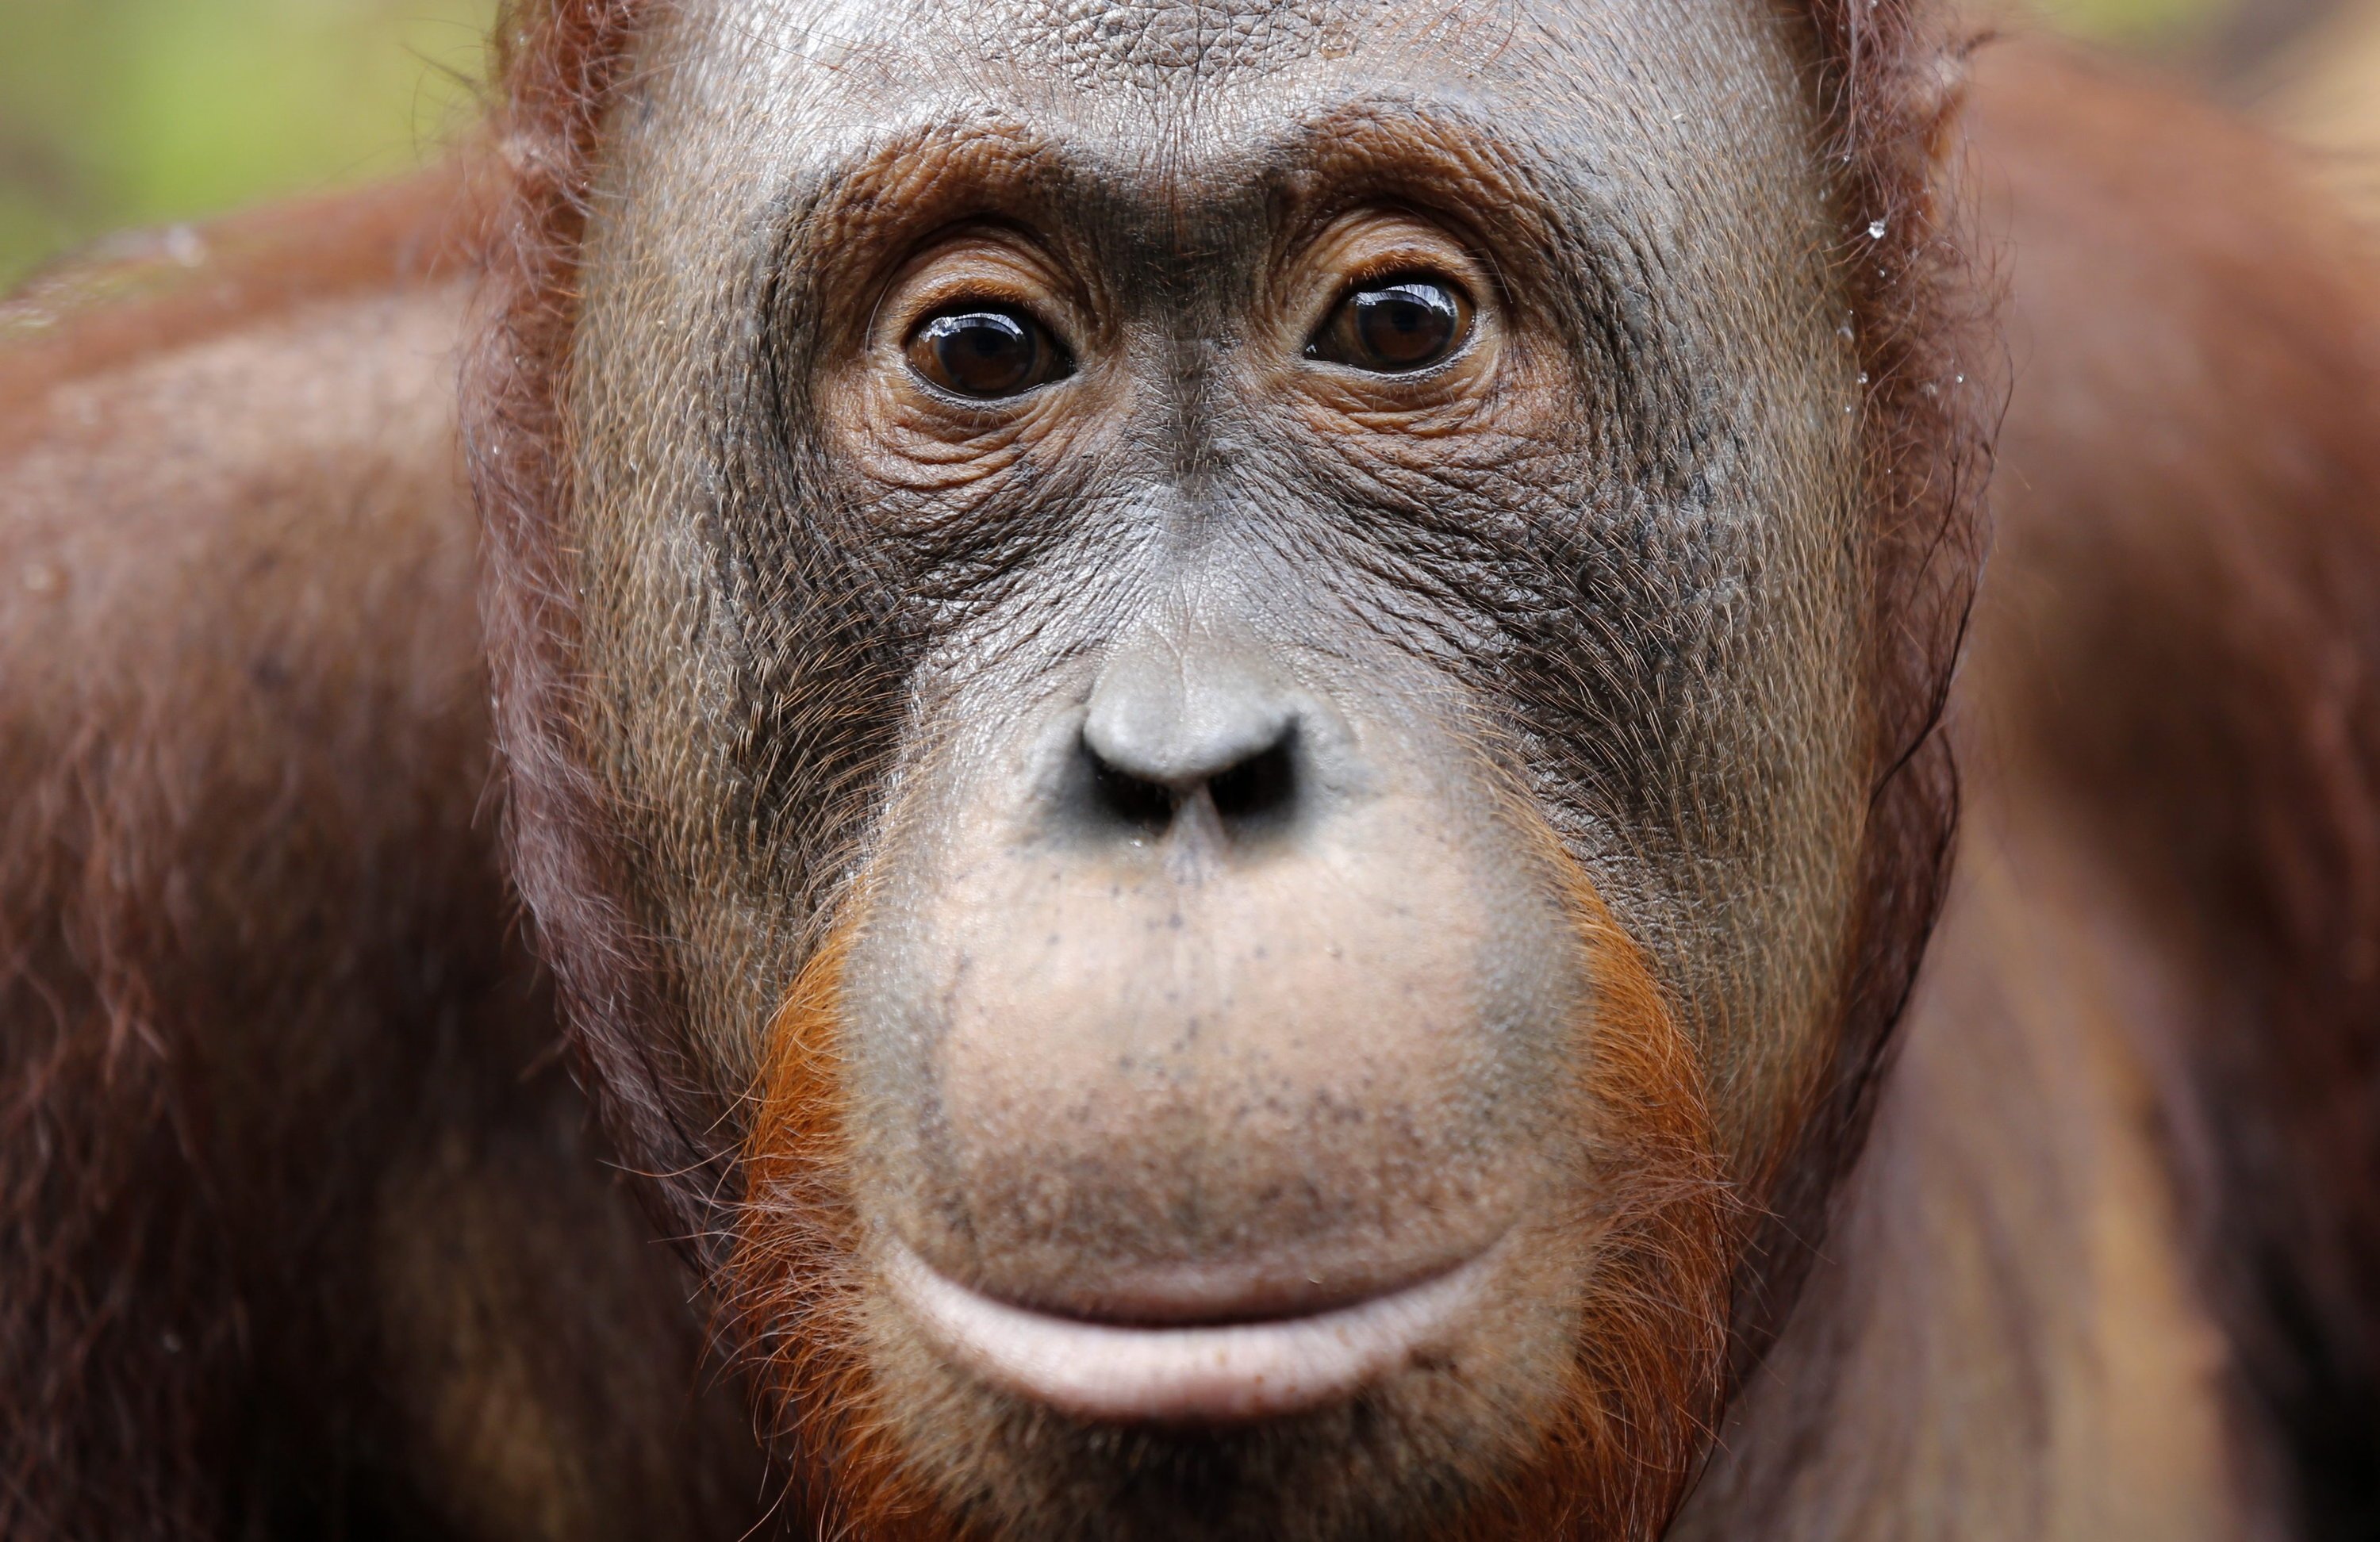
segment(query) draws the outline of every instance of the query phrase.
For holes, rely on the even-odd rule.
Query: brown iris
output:
[[[1426,276],[1405,276],[1364,285],[1344,297],[1306,347],[1307,357],[1378,373],[1406,373],[1425,369],[1455,353],[1469,334],[1472,310],[1467,295],[1451,283]]]
[[[927,318],[912,334],[905,349],[911,368],[928,382],[946,392],[979,400],[1014,396],[1067,373],[1069,366],[1064,350],[1031,315],[1008,306],[948,310]]]

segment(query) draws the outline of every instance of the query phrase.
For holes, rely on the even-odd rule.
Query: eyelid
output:
[[[1049,314],[1049,309],[1029,296],[978,284],[953,284],[942,292],[916,297],[903,296],[881,333],[889,342],[901,346],[908,346],[923,328],[938,318],[978,312],[1011,313],[1026,321],[1063,343],[1066,328]]]
[[[928,318],[956,307],[1019,310],[1062,342],[1072,331],[1077,307],[1069,295],[1067,274],[1037,244],[1002,225],[975,225],[950,230],[920,246],[894,270],[886,285],[869,331],[879,338],[904,344]]]
[[[1474,287],[1470,263],[1447,261],[1451,254],[1435,249],[1427,252],[1387,250],[1366,254],[1350,269],[1347,284],[1348,290],[1368,285],[1378,285],[1402,278],[1421,278],[1457,285],[1467,292]]]
[[[1424,278],[1451,288],[1470,306],[1475,323],[1492,313],[1497,289],[1493,266],[1463,232],[1462,223],[1389,207],[1341,215],[1319,230],[1293,260],[1285,298],[1293,308],[1287,318],[1297,333],[1296,347],[1301,348],[1329,325],[1338,308],[1357,292],[1397,278]],[[1323,274],[1336,280],[1328,288],[1315,282]]]

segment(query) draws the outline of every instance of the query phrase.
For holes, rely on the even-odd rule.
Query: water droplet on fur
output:
[[[1867,226],[1867,234],[1871,239],[1880,239],[1887,234],[1888,223],[1885,219],[1879,218],[1871,221]]]

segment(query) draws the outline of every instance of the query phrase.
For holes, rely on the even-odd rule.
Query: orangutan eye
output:
[[[992,399],[1014,396],[1071,372],[1071,362],[1062,346],[1030,314],[1011,307],[952,309],[928,317],[912,334],[905,349],[911,369],[925,381],[941,390],[969,398]]]
[[[1453,354],[1469,335],[1473,307],[1466,294],[1451,283],[1426,276],[1407,276],[1368,284],[1346,295],[1305,348],[1306,357],[1377,373],[1408,373],[1425,369]]]

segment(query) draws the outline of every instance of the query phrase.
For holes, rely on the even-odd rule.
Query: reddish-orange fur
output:
[[[1621,929],[1584,873],[1558,852],[1559,869],[1567,873],[1580,945],[1597,986],[1594,1019],[1581,1037],[1587,1106],[1609,1120],[1597,1134],[1593,1157],[1601,1203],[1581,1224],[1598,1236],[1592,1281],[1577,1335],[1582,1350],[1559,1425],[1523,1477],[1468,1518],[1462,1542],[1516,1537],[1633,1538],[1657,1536],[1694,1474],[1723,1398],[1730,1258],[1742,1218],[1726,1185],[1709,1126],[1699,1064],[1638,946]]]
[[[916,1534],[929,1503],[910,1492],[856,1354],[866,1288],[857,1269],[858,1233],[846,1185],[837,1021],[841,970],[850,936],[847,925],[830,935],[802,971],[771,1028],[763,1082],[745,1155],[749,1174],[726,1295],[735,1328],[750,1346],[774,1408],[777,1431],[802,1456],[806,1469],[794,1475],[792,1502],[809,1513],[822,1533],[891,1538]]]

